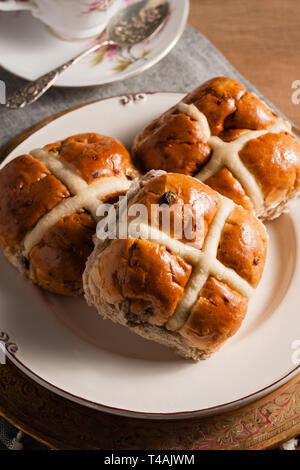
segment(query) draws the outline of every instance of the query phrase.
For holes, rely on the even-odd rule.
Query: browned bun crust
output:
[[[137,173],[131,161],[129,153],[123,145],[115,139],[97,134],[91,133],[74,136],[34,151],[29,155],[24,155],[13,160],[0,171],[0,245],[8,260],[34,283],[54,293],[69,295],[79,295],[82,291],[82,275],[86,261],[93,248],[92,237],[96,229],[95,208],[102,202],[111,200],[126,192],[132,179]],[[105,189],[101,192],[102,181]]]
[[[241,207],[237,206],[232,212],[228,218],[222,232],[217,253],[217,258],[224,265],[234,270],[253,287],[257,287],[262,275],[266,257],[267,239],[265,229],[253,215]]]
[[[205,83],[184,98],[180,107],[175,106],[146,127],[135,139],[133,147],[133,156],[138,166],[145,172],[154,169],[162,169],[169,172],[178,172],[193,176],[204,174],[206,166],[210,164],[216,152],[209,138],[205,134],[203,124],[181,106],[192,106],[206,118],[211,136],[218,138],[227,143],[233,142],[248,133],[249,138],[239,152],[241,162],[253,176],[263,195],[263,201],[258,208],[238,174],[225,166],[216,169],[207,177],[198,176],[201,180],[225,196],[230,198],[247,209],[253,208],[261,219],[272,219],[287,210],[289,201],[298,197],[300,193],[300,143],[290,133],[290,125],[282,120],[264,103],[254,94],[249,92],[240,84],[234,80],[224,77],[217,77]],[[281,124],[276,132],[271,129],[279,123]],[[264,135],[257,136],[254,131],[263,131]]]
[[[112,304],[130,299],[131,305],[128,321],[139,323],[141,313],[151,324],[163,325],[174,312],[179,299],[189,278],[192,268],[181,258],[167,251],[164,247],[160,247],[146,240],[128,238],[124,240],[114,240],[109,249],[105,251],[100,260],[95,280],[99,283],[106,301]]]
[[[276,121],[277,115],[271,110],[255,95],[249,92],[238,82],[229,78],[223,77],[217,77],[206,82],[191,93],[183,101],[188,104],[194,104],[202,112],[206,115],[211,129],[212,135],[218,135],[223,131],[229,129],[244,129],[257,130],[264,129]]]
[[[203,136],[201,126],[189,117],[183,114],[166,114],[162,118],[157,120],[144,129],[138,137],[134,151],[136,158],[136,163],[145,171],[152,169],[158,169],[191,175],[197,173],[210,156],[210,149],[208,145],[202,142]]]
[[[226,340],[234,335],[240,327],[243,320],[247,312],[248,304],[247,300],[237,292],[233,290],[227,285],[219,281],[213,277],[209,277],[201,292],[200,298],[184,326],[180,331],[181,335],[189,341],[192,341],[195,346],[201,350],[218,350]]]
[[[262,188],[266,202],[272,204],[277,201],[288,198],[295,189],[300,187],[300,143],[292,136],[286,132],[281,132],[280,134],[268,133],[256,139],[249,141],[239,153],[241,159],[256,178]]]
[[[187,246],[185,239],[173,245],[174,237],[170,236],[170,243],[155,239],[135,239],[129,235],[126,239],[106,240],[97,240],[95,248],[89,259],[83,276],[85,293],[88,303],[97,307],[100,314],[128,327],[140,335],[171,347],[184,356],[199,360],[206,357],[215,351],[238,330],[246,313],[249,297],[241,283],[246,283],[250,290],[258,284],[262,274],[266,257],[267,243],[267,235],[264,227],[252,213],[222,198],[210,188],[193,178],[183,175],[152,171],[132,187],[128,193],[129,205],[142,202],[148,205],[164,199],[165,192],[172,190],[174,198],[204,206],[201,214],[206,223],[201,222],[203,240],[200,247],[193,243]],[[207,267],[207,259],[201,257],[205,252],[206,243],[216,236],[216,255],[209,251],[206,255],[212,264]],[[196,272],[208,273],[202,283],[198,286]],[[212,267],[217,262],[222,263],[222,268],[216,276]],[[177,318],[179,322],[175,328],[169,323]],[[195,294],[195,299],[189,305],[189,298]],[[187,305],[183,308],[184,318],[182,316],[181,305]],[[229,212],[224,212],[224,208],[229,206]],[[193,247],[193,255],[187,252]],[[195,261],[194,257],[200,256],[199,261]],[[193,214],[189,212],[188,217],[192,218]],[[188,303],[183,302],[184,297]]]
[[[250,198],[246,195],[245,191],[240,183],[227,168],[224,167],[218,171],[212,176],[205,181],[207,185],[224,196],[234,200],[235,203],[240,205],[248,210],[252,210],[253,206]]]
[[[54,208],[57,204],[70,195],[66,187],[39,162],[30,155],[23,155],[9,162],[0,172],[0,236],[1,246],[7,246],[14,248],[20,243],[28,231],[32,229],[41,217]]]
[[[172,237],[177,226],[179,226],[184,236],[180,240],[185,243],[193,243],[194,246],[201,249],[207,234],[208,228],[220,206],[221,200],[220,196],[214,191],[207,186],[194,179],[188,179],[188,184],[185,176],[180,174],[166,173],[151,180],[146,184],[131,202],[134,204],[142,204],[148,209],[148,223],[161,230],[163,229],[163,216],[166,210],[174,208],[171,212],[170,232]],[[191,231],[184,227],[184,218],[188,216],[188,221],[192,221]],[[196,214],[201,214],[201,218],[196,219]],[[197,231],[195,225],[198,220]],[[192,232],[196,235],[192,238]]]

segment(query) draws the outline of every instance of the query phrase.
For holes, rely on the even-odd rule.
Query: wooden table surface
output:
[[[189,23],[203,33],[249,81],[267,97],[290,119],[300,128],[300,104],[293,104],[292,99],[292,83],[300,78],[300,0],[190,0],[191,5]]]

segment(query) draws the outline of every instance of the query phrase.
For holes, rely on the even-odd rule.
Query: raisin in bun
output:
[[[160,169],[170,172],[178,172],[195,177],[247,209],[254,209],[257,216],[263,219],[273,219],[288,209],[288,202],[299,197],[300,191],[300,144],[291,133],[291,125],[279,117],[254,94],[249,92],[239,83],[229,78],[219,77],[205,83],[188,95],[177,105],[149,125],[136,137],[133,148],[133,154],[137,163],[144,172],[154,169]]]
[[[247,312],[248,300],[259,282],[264,268],[267,246],[267,236],[264,226],[254,215],[190,176],[159,171],[151,171],[143,178],[133,183],[128,193],[129,209],[135,204],[142,204],[148,208],[154,205],[154,216],[144,218],[137,224],[139,237],[129,222],[128,237],[96,241],[95,248],[88,260],[83,277],[85,296],[90,305],[96,306],[102,316],[126,326],[138,334],[174,349],[182,356],[197,360],[206,358],[221,347],[223,343],[238,330]],[[198,230],[183,231],[181,238],[170,229],[169,235],[162,224],[164,211],[169,210],[173,215],[173,228],[176,222],[182,224],[184,207],[188,208],[183,223]],[[134,222],[134,218],[130,216],[129,221]],[[161,216],[157,216],[159,207]]]
[[[97,134],[83,134],[68,138],[14,159],[0,171],[0,245],[5,255],[14,266],[34,283],[51,292],[73,296],[82,293],[82,275],[86,261],[93,248],[92,238],[96,227],[96,211],[101,202],[126,192],[136,172],[132,164],[129,154],[123,145],[115,139]]]

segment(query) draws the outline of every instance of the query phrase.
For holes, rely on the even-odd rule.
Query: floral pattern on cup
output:
[[[83,12],[84,13],[91,13],[97,11],[102,12],[107,10],[112,4],[115,0],[99,0],[97,1],[93,1],[89,3],[88,10]]]

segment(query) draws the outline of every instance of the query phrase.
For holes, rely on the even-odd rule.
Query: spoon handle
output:
[[[5,105],[7,108],[14,109],[23,108],[28,105],[31,104],[41,97],[56,81],[61,74],[70,67],[96,50],[105,46],[114,44],[114,42],[110,40],[106,40],[100,43],[95,44],[82,52],[70,60],[69,60],[60,66],[17,90],[8,98]]]

